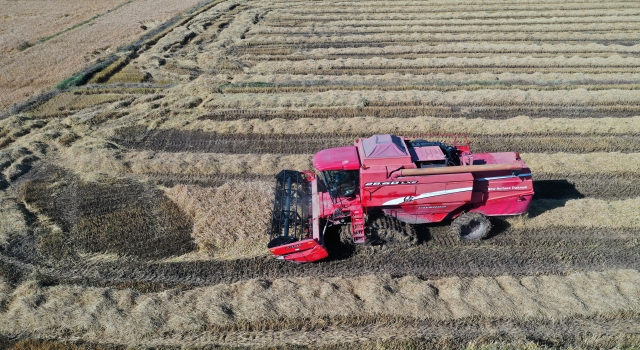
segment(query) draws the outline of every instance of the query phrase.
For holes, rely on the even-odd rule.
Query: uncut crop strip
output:
[[[513,89],[504,90],[488,88],[469,92],[463,89],[452,91],[420,91],[416,90],[396,91],[380,91],[372,90],[350,91],[346,90],[308,93],[297,92],[265,94],[247,93],[225,94],[215,96],[202,103],[201,107],[207,110],[242,109],[269,109],[286,107],[299,109],[306,108],[346,107],[350,108],[371,106],[376,107],[401,107],[406,106],[463,108],[480,106],[507,107],[539,107],[566,108],[572,106],[578,107],[609,106],[614,110],[623,105],[636,105],[635,98],[640,94],[639,90],[619,90],[589,91],[584,89],[549,91],[527,90],[526,91]],[[566,131],[570,132],[572,126],[585,128],[574,120],[569,120]],[[451,126],[458,130],[464,125],[474,121],[461,119],[461,126]],[[553,125],[563,118],[549,118]],[[608,119],[600,119],[595,124],[611,121]],[[444,124],[451,119],[438,118]],[[331,120],[324,119],[317,122],[331,123]],[[436,125],[424,125],[429,129],[438,127]],[[408,117],[403,122],[415,122]],[[631,118],[620,120],[626,124]],[[336,118],[343,117],[337,113]],[[498,127],[504,129],[507,125]],[[385,122],[392,122],[391,118]],[[473,132],[466,129],[464,132]]]
[[[371,25],[375,26],[392,25],[434,25],[438,26],[463,25],[492,25],[496,24],[503,25],[513,24],[520,25],[553,25],[576,24],[609,23],[634,23],[640,20],[640,16],[635,15],[597,16],[573,17],[556,17],[552,19],[543,17],[521,18],[511,18],[507,17],[498,19],[451,19],[445,20],[422,14],[403,15],[402,19],[387,14],[383,15],[372,13],[361,16],[354,15],[318,16],[311,17],[307,16],[300,16],[292,17],[276,12],[271,12],[266,20],[260,22],[260,26],[273,27],[304,27],[313,24],[317,26],[349,26],[358,27]]]
[[[466,58],[480,58],[498,55],[507,55],[514,58],[532,57],[537,58],[547,58],[551,55],[566,56],[578,56],[585,58],[607,57],[618,55],[625,57],[635,57],[639,55],[640,51],[635,48],[630,49],[629,46],[617,45],[610,45],[608,50],[603,49],[604,45],[586,45],[551,44],[534,47],[530,45],[522,46],[515,44],[493,44],[496,48],[484,48],[479,45],[469,47],[459,43],[449,45],[445,44],[435,45],[427,48],[423,45],[403,46],[394,44],[382,47],[377,45],[354,47],[349,46],[340,48],[331,47],[327,49],[310,49],[302,50],[286,45],[275,44],[271,46],[265,45],[254,47],[239,47],[234,49],[240,59],[244,60],[265,61],[278,61],[287,60],[291,61],[318,60],[323,59],[330,60],[350,58],[363,59],[370,59],[376,57],[392,59],[444,58],[462,55]]]
[[[549,0],[537,1],[478,1],[446,1],[440,0],[437,1],[426,3],[431,6],[452,6],[475,5],[480,5],[484,4],[489,5],[539,5],[543,4],[548,5],[558,5],[558,3]],[[417,1],[395,0],[367,0],[369,1],[362,1],[374,5],[378,5],[378,7],[390,6],[400,4],[404,5],[410,3],[424,4],[423,2]],[[274,0],[269,3],[287,5],[292,4],[304,4],[304,2],[298,0],[298,1],[289,2],[284,0]],[[328,1],[324,4],[336,4],[341,3],[346,4],[350,4],[350,2],[342,1]],[[588,1],[567,1],[566,4],[582,4],[589,3]],[[627,0],[614,2],[618,4],[633,3],[633,1]]]
[[[470,20],[474,24],[478,23],[482,24],[492,21],[504,19],[504,24],[537,23],[544,23],[551,22],[550,18],[557,19],[554,23],[564,24],[585,23],[601,18],[606,23],[610,23],[611,17],[618,17],[623,20],[640,15],[640,8],[636,6],[630,6],[625,9],[621,8],[595,9],[570,9],[562,10],[551,8],[542,8],[536,12],[530,9],[492,10],[485,8],[471,11],[463,7],[444,9],[430,9],[424,6],[403,6],[377,7],[374,11],[352,6],[318,9],[311,7],[293,5],[286,8],[279,6],[273,6],[273,10],[266,15],[261,25],[266,25],[282,22],[287,23],[312,22],[322,24],[337,21],[353,21],[362,20],[365,24],[372,20],[398,20],[403,17],[410,21],[421,20],[432,22],[451,20],[454,25],[459,24],[461,20]],[[377,5],[370,4],[370,8]]]
[[[235,46],[234,50],[280,50],[285,50],[285,52],[298,52],[301,50],[318,50],[327,49],[334,50],[379,49],[398,46],[407,47],[422,47],[426,41],[435,46],[450,45],[456,45],[460,46],[466,44],[479,47],[485,43],[507,45],[517,45],[527,40],[517,39],[507,39],[493,40],[495,37],[477,41],[468,39],[428,40],[423,38],[411,38],[407,35],[394,38],[352,38],[348,41],[341,41],[336,38],[326,41],[310,40],[306,42],[301,41],[289,42],[281,40],[262,40],[244,41]],[[586,38],[574,39],[569,39],[541,38],[536,40],[543,41],[550,45],[559,45],[563,44],[577,46],[583,45],[587,46],[596,42],[603,43],[607,45],[626,46],[635,46],[639,40],[631,38],[627,39],[615,38],[603,38],[591,40]]]
[[[423,53],[396,53],[392,52],[370,53],[351,53],[327,54],[318,52],[310,55],[308,51],[304,53],[304,57],[301,53],[295,53],[289,48],[278,49],[264,48],[264,54],[261,46],[257,50],[253,50],[254,54],[247,54],[241,57],[243,60],[267,62],[272,61],[303,61],[311,59],[318,60],[357,59],[369,59],[377,57],[383,57],[387,59],[408,59],[431,58],[446,58],[455,55],[463,55],[467,58],[483,58],[491,55],[493,53],[487,52],[483,52],[465,53],[461,52]],[[501,54],[507,53],[509,56],[517,58],[531,57],[536,58],[544,58],[549,56],[549,54],[525,53],[513,53],[501,52]],[[579,53],[571,52],[558,53],[564,55],[577,55],[587,58],[605,56],[600,52],[583,52]],[[606,53],[609,54],[616,54],[616,52]],[[631,55],[637,55],[636,53]]]
[[[583,12],[586,10],[619,10],[619,7],[611,6],[584,8],[569,8],[562,10],[552,7],[541,7],[537,9],[533,6],[529,8],[523,7],[503,8],[497,11],[491,11],[488,7],[479,8],[475,14],[468,11],[455,11],[455,8],[445,8],[437,9],[419,5],[417,6],[404,6],[386,7],[382,9],[376,9],[375,13],[429,13],[433,15],[433,18],[439,18],[438,15],[449,16],[454,12],[457,17],[480,18],[487,18],[487,12],[495,12],[490,17],[509,17],[510,11],[519,17],[523,15],[529,17],[537,15],[544,16],[544,13],[555,13],[559,16],[564,17],[571,16],[572,12],[576,12],[577,16],[584,16]],[[311,15],[314,14],[326,15],[337,14],[366,14],[374,12],[367,8],[372,5],[363,2],[358,4],[362,6],[344,5],[345,6],[336,5],[331,5],[307,7],[297,6],[293,5],[287,10],[289,14]],[[629,6],[630,11],[638,10],[637,6]]]
[[[394,59],[377,58],[373,59],[353,59],[330,61],[309,60],[292,63],[273,63],[267,62],[259,63],[252,68],[257,69],[269,70],[278,69],[336,69],[380,69],[385,68],[391,71],[398,69],[408,69],[457,67],[462,69],[473,68],[500,68],[504,69],[515,68],[557,68],[566,67],[575,68],[579,67],[588,68],[600,68],[606,72],[606,68],[619,67],[635,68],[640,64],[640,59],[636,57],[622,57],[615,55],[608,57],[552,57],[535,58],[529,57],[524,58],[508,56],[497,55],[492,57],[478,58],[459,57],[454,59],[450,58],[444,58]]]
[[[469,74],[487,73],[496,74],[506,73],[506,72],[527,74],[544,73],[562,73],[566,74],[579,73],[593,74],[594,73],[631,73],[636,74],[640,73],[640,68],[636,67],[622,67],[616,66],[592,68],[590,67],[542,67],[538,68],[530,67],[497,67],[486,66],[482,67],[443,67],[421,68],[383,68],[367,67],[356,69],[352,68],[330,69],[274,69],[268,73],[284,73],[296,75],[334,75],[338,76],[347,75],[383,75],[388,74],[391,70],[395,73],[404,74],[422,75],[436,73],[441,73],[450,74],[463,72]]]
[[[456,26],[446,25],[439,26],[435,25],[414,24],[408,23],[401,25],[393,25],[375,24],[354,26],[350,24],[341,24],[321,26],[316,25],[312,26],[278,27],[257,27],[245,34],[249,38],[255,35],[273,35],[277,34],[288,35],[334,34],[338,32],[342,35],[361,34],[398,33],[473,33],[481,32],[486,33],[496,32],[505,33],[521,32],[526,33],[556,33],[566,31],[588,31],[593,33],[602,32],[625,32],[638,30],[640,26],[637,22],[617,22],[606,24],[597,23],[591,24],[572,24],[560,25],[550,24],[528,25],[500,25],[496,24],[486,25],[460,25]]]
[[[249,74],[237,75],[231,83],[218,85],[220,90],[235,88],[264,87],[305,87],[328,86],[344,86],[348,87],[357,86],[369,87],[378,86],[382,88],[393,86],[440,86],[444,87],[455,86],[463,87],[481,85],[489,89],[495,86],[538,86],[542,88],[551,87],[577,85],[589,85],[598,86],[605,85],[614,86],[618,84],[624,86],[636,84],[640,84],[640,77],[636,74],[613,74],[609,73],[597,74],[550,74],[538,73],[534,75],[505,72],[501,74],[482,73],[476,74],[466,74],[461,72],[452,74],[402,75],[391,73],[380,76],[327,76],[323,75],[303,76],[284,74],[273,74],[256,76]],[[414,105],[414,101],[409,101],[406,105]]]
[[[379,8],[387,8],[397,6],[423,6],[435,8],[461,8],[461,6],[470,6],[462,8],[470,8],[473,6],[489,8],[494,6],[508,10],[512,9],[512,6],[521,6],[534,8],[538,6],[542,7],[547,6],[570,9],[572,6],[583,7],[600,7],[601,3],[589,1],[571,1],[561,4],[545,1],[540,2],[532,1],[521,2],[513,1],[502,2],[496,1],[485,2],[483,1],[459,1],[449,2],[440,0],[440,1],[425,3],[419,0],[389,1],[379,0],[367,1],[358,2],[355,7],[365,7],[369,5],[378,5]],[[351,2],[343,0],[341,1],[324,1],[313,8],[320,8],[340,5],[349,6]],[[628,0],[622,1],[610,1],[604,6],[625,7],[634,2]],[[300,5],[304,5],[307,3],[299,0],[297,1],[287,2],[283,0],[275,0],[270,3],[283,5],[290,4],[291,6]]]
[[[620,42],[636,44],[640,37],[637,32],[629,31],[620,31],[618,32],[596,33],[570,33],[566,32],[550,33],[522,33],[518,32],[510,33],[501,33],[498,38],[495,33],[471,33],[467,34],[443,33],[421,34],[422,33],[392,34],[331,35],[308,35],[302,36],[286,35],[268,35],[264,34],[242,42],[244,46],[287,44],[302,48],[314,47],[320,44],[331,44],[337,47],[360,44],[372,45],[370,43],[377,44],[394,45],[422,43],[427,42],[434,43],[444,43],[467,42],[471,43],[500,42],[509,42],[520,43],[524,41],[535,41],[569,43],[609,42],[614,44]]]
[[[267,15],[264,24],[283,22],[302,22],[306,21],[320,23],[343,20],[401,20],[405,18],[409,20],[459,20],[482,21],[499,20],[516,21],[521,20],[528,21],[543,18],[557,18],[563,20],[574,19],[578,20],[583,19],[588,21],[599,18],[617,17],[623,19],[640,15],[640,8],[595,10],[568,11],[556,10],[539,11],[535,13],[527,11],[511,11],[507,14],[499,11],[480,11],[470,12],[466,11],[450,12],[409,12],[401,10],[381,8],[373,12],[360,11],[356,12],[348,11],[337,13],[293,13],[276,9]]]
[[[287,45],[278,45],[254,47],[240,47],[233,49],[240,55],[245,54],[276,55],[295,54],[313,56],[358,54],[387,54],[391,53],[400,54],[454,54],[458,53],[471,54],[485,54],[489,55],[504,54],[557,54],[606,54],[637,55],[640,51],[640,45],[607,45],[591,43],[581,45],[573,44],[555,43],[551,44],[545,43],[538,44],[522,43],[517,44],[494,42],[475,45],[471,47],[467,45],[458,43],[431,45],[422,44],[407,46],[395,45],[383,48],[373,47],[351,48],[324,50],[313,50],[302,52]]]
[[[553,91],[579,89],[584,89],[590,91],[600,91],[616,89],[619,90],[640,90],[640,84],[621,84],[611,85],[599,84],[595,85],[590,83],[585,84],[559,85],[541,86],[543,85],[515,85],[507,84],[501,85],[500,83],[493,85],[478,83],[480,84],[438,85],[402,85],[390,86],[368,85],[345,85],[287,86],[244,87],[224,87],[220,89],[222,93],[260,93],[265,94],[295,92],[321,92],[347,90],[352,91],[372,90],[379,91],[405,91],[409,90],[424,91],[440,91],[444,92],[453,91],[457,91],[463,88],[467,91],[474,91],[486,89],[488,85],[493,89],[510,90],[514,89],[525,90],[535,89],[539,91]]]
[[[490,1],[486,2],[482,1],[446,1],[440,0],[438,1],[430,2],[426,5],[437,7],[448,6],[477,5],[500,5],[504,6],[519,5],[558,5],[558,3],[549,0],[537,1],[503,1],[505,2],[497,1]],[[368,0],[362,2],[381,7],[397,5],[418,4],[424,4],[424,2],[417,1],[395,0]],[[269,3],[276,4],[304,4],[304,1],[299,1],[288,2],[284,0],[274,0]],[[568,1],[566,4],[578,5],[588,3],[594,4],[597,2],[581,1]],[[350,4],[350,2],[344,1],[327,1],[323,4]],[[622,4],[629,3],[633,3],[633,1],[627,0],[615,1],[610,3]]]
[[[527,43],[521,43],[515,44],[493,41],[493,42],[475,45],[470,47],[466,44],[461,44],[455,43],[434,45],[428,44],[423,44],[408,46],[401,46],[397,45],[383,48],[357,48],[333,49],[328,52],[324,50],[318,50],[318,54],[333,54],[338,55],[342,54],[367,53],[374,53],[378,54],[391,53],[462,53],[466,54],[473,53],[482,53],[494,55],[503,54],[515,54],[519,53],[524,54],[569,54],[573,53],[586,54],[606,53],[615,54],[615,53],[633,55],[640,53],[640,45],[607,45],[599,43],[576,44],[554,43],[541,43],[537,44]],[[244,50],[259,50],[268,48],[264,47],[262,48],[247,48]],[[306,55],[313,55],[316,51],[305,52]]]

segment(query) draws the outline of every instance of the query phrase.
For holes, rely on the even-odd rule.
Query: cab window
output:
[[[357,192],[359,184],[359,174],[358,170],[337,170],[335,171],[324,171],[323,176],[329,192],[332,197],[348,197],[353,195]]]

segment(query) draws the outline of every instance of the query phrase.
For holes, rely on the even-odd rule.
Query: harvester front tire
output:
[[[452,230],[460,241],[477,241],[487,236],[491,228],[491,222],[486,216],[480,213],[473,213],[469,212],[462,214],[455,219],[453,221],[451,225]]]
[[[341,226],[339,231],[340,239],[341,244],[348,246],[353,244],[352,232],[350,223]]]

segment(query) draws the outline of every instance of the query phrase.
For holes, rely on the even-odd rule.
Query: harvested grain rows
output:
[[[637,2],[471,1],[276,1],[228,0],[205,3],[104,71],[88,84],[52,95],[0,118],[0,333],[0,339],[45,339],[94,345],[172,346],[331,347],[346,343],[353,348],[450,348],[512,345],[519,347],[593,347],[638,346],[640,283],[640,71]],[[459,243],[444,224],[410,226],[372,212],[367,233],[394,237],[396,243],[352,248],[339,243],[340,228],[326,232],[332,258],[318,264],[294,265],[273,259],[265,248],[275,174],[283,169],[309,170],[315,151],[354,143],[353,139],[378,133],[392,133],[410,136],[466,133],[475,152],[518,151],[533,171],[536,194],[528,217],[494,219],[492,237],[475,244]]]

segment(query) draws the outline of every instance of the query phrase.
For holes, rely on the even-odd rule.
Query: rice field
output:
[[[71,1],[26,41],[64,32],[45,42],[18,48],[18,39],[1,30],[0,61],[2,105],[29,100],[0,113],[0,347],[18,349],[237,348],[330,349],[483,348],[624,348],[640,346],[640,35],[640,4],[632,1],[429,1],[391,0],[339,1],[226,0],[181,2],[148,0],[81,4]],[[456,241],[446,224],[408,225],[373,212],[368,218],[368,235],[389,238],[386,244],[353,247],[339,242],[345,228],[329,229],[326,243],[333,255],[327,261],[299,266],[274,259],[265,248],[276,173],[283,169],[309,170],[314,152],[353,143],[354,139],[378,133],[405,135],[466,133],[475,152],[518,151],[533,171],[535,194],[528,216],[492,219],[493,230],[489,238],[469,244]],[[0,24],[33,19],[20,4],[8,1],[12,9],[0,11]],[[116,55],[87,70],[85,63]],[[40,67],[47,61],[47,70],[23,69],[27,63]],[[93,22],[65,31],[75,23],[89,19]],[[164,9],[153,15],[142,9]]]

